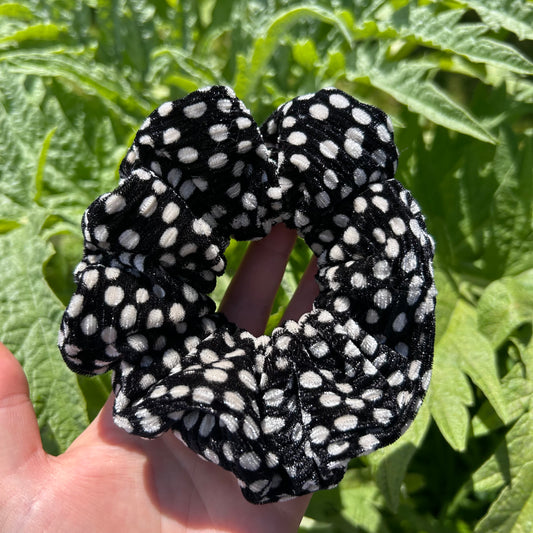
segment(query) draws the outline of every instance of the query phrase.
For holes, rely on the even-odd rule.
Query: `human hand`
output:
[[[0,529],[3,533],[120,532],[134,533],[181,532],[192,530],[199,532],[282,533],[296,531],[311,497],[304,496],[282,503],[254,505],[244,500],[234,475],[200,458],[170,433],[153,440],[143,440],[116,427],[112,419],[112,395],[96,418],[63,455],[56,457],[44,453],[34,410],[29,398],[26,378],[18,362],[4,346],[0,345],[0,486]],[[267,238],[251,244],[242,264],[226,293],[221,308],[229,319],[257,336],[263,332],[296,235],[283,226],[276,226]],[[285,314],[285,319],[296,319],[310,309],[318,291],[314,276],[317,267],[312,260]]]

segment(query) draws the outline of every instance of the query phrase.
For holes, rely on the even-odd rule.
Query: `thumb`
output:
[[[23,465],[31,458],[43,452],[37,420],[29,395],[28,383],[22,368],[17,360],[5,346],[0,343],[0,477],[7,475]]]

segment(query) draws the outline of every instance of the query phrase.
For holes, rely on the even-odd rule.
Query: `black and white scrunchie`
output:
[[[74,273],[78,287],[64,315],[58,343],[68,367],[82,375],[114,371],[114,420],[123,430],[152,438],[170,429],[199,455],[236,474],[245,497],[253,503],[272,502],[339,484],[352,457],[366,454],[397,439],[413,420],[429,384],[433,351],[435,294],[432,266],[433,246],[417,203],[394,177],[398,159],[390,121],[384,113],[332,87],[285,103],[259,128],[242,102],[228,88],[215,86],[195,92],[180,100],[164,103],[146,119],[121,165],[119,186],[90,205],[83,217],[84,257]],[[262,238],[279,222],[296,229],[317,257],[320,293],[311,312],[274,330],[271,336],[256,337],[227,320],[208,296],[226,267],[224,253],[231,237],[242,240]]]

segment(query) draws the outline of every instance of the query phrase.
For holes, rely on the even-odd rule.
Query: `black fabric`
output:
[[[84,256],[75,273],[77,289],[64,315],[58,343],[68,367],[82,375],[114,371],[114,422],[126,431],[153,438],[170,429],[201,456],[236,474],[246,499],[255,503],[277,501],[336,485],[342,479],[351,458],[371,452],[396,440],[413,420],[429,384],[433,351],[435,295],[432,266],[433,246],[417,203],[393,176],[398,162],[390,120],[383,112],[333,88],[300,97],[281,106],[260,129],[242,102],[226,87],[211,87],[158,107],[143,124],[120,167],[121,184],[89,206],[83,218]],[[209,295],[226,266],[224,252],[231,236],[244,241],[264,237],[279,221],[296,229],[318,258],[320,293],[311,312],[274,330],[271,336],[254,337],[217,313]]]

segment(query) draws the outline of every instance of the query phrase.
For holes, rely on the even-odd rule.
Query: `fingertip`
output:
[[[0,405],[3,405],[7,398],[20,395],[21,394],[29,396],[29,388],[27,380],[22,367],[19,362],[11,352],[4,344],[0,343]]]
[[[37,452],[42,451],[42,447],[37,419],[29,395],[29,388],[27,380],[21,365],[8,348],[0,342],[0,474],[6,475],[22,465]]]

